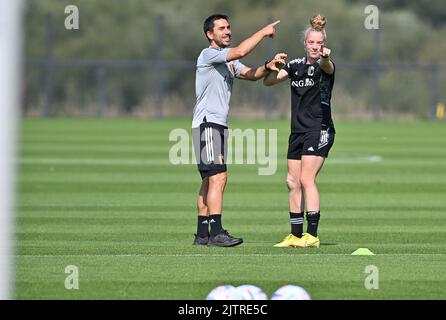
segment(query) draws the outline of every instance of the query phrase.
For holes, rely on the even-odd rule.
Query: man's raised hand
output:
[[[280,22],[280,20],[278,20],[270,24],[263,28],[264,34],[266,36],[272,38],[275,36],[275,28]]]

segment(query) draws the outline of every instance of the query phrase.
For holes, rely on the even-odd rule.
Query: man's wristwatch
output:
[[[271,60],[267,60],[266,62],[265,60],[264,67],[266,71],[271,71],[270,67],[269,69],[267,65],[271,62]]]

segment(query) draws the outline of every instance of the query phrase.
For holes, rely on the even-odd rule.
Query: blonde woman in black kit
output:
[[[292,113],[288,152],[288,173],[286,182],[289,190],[289,197],[291,232],[283,241],[275,245],[275,247],[319,247],[320,243],[317,232],[320,215],[320,205],[319,194],[316,182],[316,176],[322,167],[331,147],[334,143],[335,131],[331,115],[331,93],[334,82],[335,67],[330,58],[331,50],[325,47],[326,35],[325,29],[326,19],[320,15],[315,15],[310,20],[310,24],[304,32],[304,44],[307,56],[289,61],[280,71],[270,71],[264,79],[264,84],[268,87],[289,79],[291,88],[291,103]],[[304,210],[302,206],[302,190],[305,195],[307,226],[307,232],[303,234]]]

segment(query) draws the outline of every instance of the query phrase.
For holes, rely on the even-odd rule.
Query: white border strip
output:
[[[39,258],[68,257],[149,257],[147,258],[154,257],[289,257],[296,258],[300,256],[316,256],[320,257],[331,256],[343,256],[345,257],[350,256],[357,257],[356,255],[352,255],[349,253],[303,253],[304,249],[287,249],[289,250],[293,250],[293,253],[287,254],[60,254],[62,255],[52,254],[47,255],[31,254],[18,254],[17,257],[23,257],[30,258],[34,257]],[[420,254],[414,253],[382,253],[366,257],[399,256],[446,256],[446,253],[424,253]]]

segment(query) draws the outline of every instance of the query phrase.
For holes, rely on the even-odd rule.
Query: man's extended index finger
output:
[[[279,21],[281,20],[278,20],[274,22],[270,25],[272,25],[274,27],[281,22]]]

